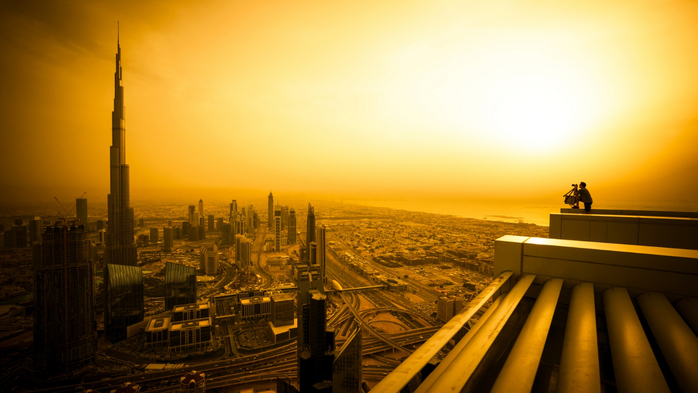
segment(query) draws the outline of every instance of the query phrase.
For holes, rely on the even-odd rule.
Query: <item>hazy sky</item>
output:
[[[337,197],[375,199],[396,197],[465,200],[472,198],[553,198],[557,201],[573,182],[587,181],[596,201],[625,199],[679,202],[698,207],[698,2],[532,1],[131,1],[0,1],[0,202],[88,193],[88,199],[107,201],[117,24],[120,20],[126,108],[127,160],[131,167],[131,196],[136,199],[212,196],[229,199],[242,189]]]

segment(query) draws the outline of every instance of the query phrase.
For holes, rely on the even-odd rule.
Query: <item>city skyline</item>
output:
[[[86,190],[92,205],[108,193],[106,174],[104,115],[112,93],[104,72],[110,67],[117,20],[121,22],[121,42],[128,42],[125,79],[129,87],[129,163],[139,170],[131,174],[132,200],[148,200],[195,193],[216,202],[227,195],[273,188],[279,192],[334,199],[427,201],[432,204],[494,199],[559,202],[569,183],[585,180],[596,197],[613,207],[626,201],[628,187],[642,188],[642,196],[634,202],[677,203],[694,211],[698,186],[688,180],[696,168],[696,85],[697,5],[683,2],[662,3],[656,7],[632,4],[568,6],[523,3],[503,5],[405,3],[396,8],[391,3],[347,5],[305,2],[294,8],[277,2],[266,6],[221,3],[204,6],[170,3],[166,6],[97,4],[86,10],[70,2],[61,7],[3,4],[3,83],[14,102],[3,106],[9,132],[3,134],[2,202],[49,200],[55,195],[76,197]],[[172,162],[185,153],[195,164],[172,169]],[[47,134],[47,122],[29,113],[43,113],[57,129]],[[235,151],[235,171],[205,170],[230,167],[229,152]],[[271,152],[269,160],[258,161],[255,151]],[[49,171],[36,169],[45,159],[53,162]],[[315,168],[298,177],[297,167]],[[66,169],[75,164],[83,165],[81,172]]]

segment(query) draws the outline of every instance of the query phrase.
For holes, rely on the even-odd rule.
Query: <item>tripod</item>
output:
[[[572,184],[573,188],[565,194],[563,195],[564,199],[564,202],[574,209],[579,209],[578,186],[577,184]]]

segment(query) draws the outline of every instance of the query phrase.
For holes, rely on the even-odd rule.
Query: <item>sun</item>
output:
[[[529,78],[522,77],[509,80],[493,89],[490,102],[487,121],[489,130],[500,142],[528,150],[536,150],[549,149],[560,145],[574,137],[581,123],[580,108],[575,102],[570,91],[561,86],[539,78]]]

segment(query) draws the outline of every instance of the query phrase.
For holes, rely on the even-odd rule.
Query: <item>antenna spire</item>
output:
[[[119,21],[117,21],[117,45],[119,45]]]

